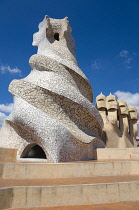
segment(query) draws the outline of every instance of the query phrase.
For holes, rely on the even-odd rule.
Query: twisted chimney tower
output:
[[[92,104],[92,90],[88,80],[77,64],[74,51],[75,49],[74,39],[71,35],[71,28],[67,17],[63,19],[53,19],[45,16],[44,20],[39,25],[39,31],[33,35],[33,46],[38,46],[38,52],[30,58],[29,63],[32,69],[30,73],[26,78],[19,80],[13,80],[9,87],[9,91],[14,95],[14,108],[10,116],[6,119],[0,133],[0,147],[13,148],[18,148],[18,158],[22,157],[35,145],[39,145],[44,151],[48,161],[56,162],[93,159],[93,148],[101,147],[105,147],[104,143],[100,140],[101,138],[103,123],[102,119],[98,111]]]

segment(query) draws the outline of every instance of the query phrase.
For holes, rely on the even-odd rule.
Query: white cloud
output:
[[[137,56],[139,55],[135,52],[133,52],[132,54],[133,56]]]
[[[129,57],[130,58],[128,58],[124,61],[126,64],[130,64],[131,63],[133,59]]]
[[[133,106],[137,109],[137,110],[139,114],[139,93],[137,93],[133,94],[129,92],[126,92],[120,91],[119,90],[114,93],[118,98],[118,99],[122,99],[126,101],[128,105],[129,104]]]
[[[11,104],[0,104],[0,127],[2,125],[4,121],[7,117],[8,116],[4,113],[2,112],[10,113],[12,111],[13,107],[13,103],[9,103]]]
[[[100,59],[97,59],[92,62],[92,67],[93,69],[97,69],[97,70],[101,69],[101,63]]]
[[[130,52],[126,50],[122,50],[119,54],[120,57],[122,58],[124,66],[129,69],[129,68],[133,68],[132,67],[131,65],[134,60],[134,57],[138,55],[134,52],[135,53],[128,53]]]
[[[125,68],[129,69],[132,68],[135,60],[138,55],[136,52],[130,52],[126,50],[122,50],[119,54],[119,56],[120,56],[125,67]]]
[[[133,59],[129,57],[129,59],[128,57],[125,61],[124,59],[125,67],[129,69],[132,68],[131,64],[133,60]]]
[[[17,68],[18,67],[12,68],[8,65],[6,66],[2,65],[1,64],[0,69],[3,74],[7,72],[11,73],[14,74],[12,73],[16,73],[20,74],[21,72],[22,71]]]
[[[12,111],[13,107],[13,103],[9,103],[11,104],[0,104],[0,111],[10,113]]]
[[[125,57],[123,58],[128,57],[129,52],[127,50],[123,50],[119,53],[120,57]]]
[[[7,116],[3,113],[1,111],[0,113],[0,125],[2,125]]]

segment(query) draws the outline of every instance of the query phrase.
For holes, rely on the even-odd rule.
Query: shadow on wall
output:
[[[31,144],[27,146],[24,150],[21,156],[21,158],[36,158],[43,159],[47,159],[45,152],[43,150],[39,145],[35,144]]]

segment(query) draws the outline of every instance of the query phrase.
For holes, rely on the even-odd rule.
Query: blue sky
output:
[[[11,110],[13,101],[12,96],[8,91],[8,84],[14,79],[19,79],[24,77],[29,74],[30,68],[28,61],[31,55],[35,54],[37,52],[37,48],[32,46],[32,34],[38,31],[38,25],[43,19],[46,14],[53,18],[63,18],[68,15],[73,32],[71,33],[75,39],[77,60],[80,67],[89,79],[93,88],[94,98],[102,91],[106,96],[111,92],[118,97],[121,97],[134,106],[139,110],[139,28],[139,0],[88,0],[84,1],[78,0],[27,0],[0,0],[0,85],[0,125],[6,116]]]

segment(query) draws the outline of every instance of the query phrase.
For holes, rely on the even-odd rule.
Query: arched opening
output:
[[[34,144],[36,145],[32,144],[34,145],[28,145],[24,150],[21,156],[21,158],[34,158],[43,159],[47,159],[46,155],[42,148],[38,145]]]
[[[59,41],[59,33],[54,33],[54,36],[55,40]]]

